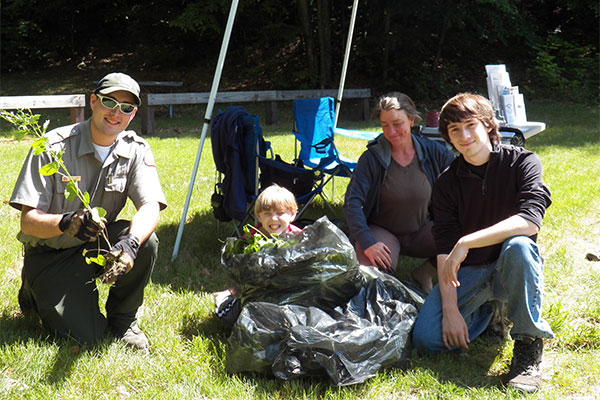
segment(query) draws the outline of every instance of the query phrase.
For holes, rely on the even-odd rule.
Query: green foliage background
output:
[[[393,89],[404,91],[423,103],[450,97],[462,87],[469,86],[484,91],[484,64],[506,63],[514,82],[518,82],[527,98],[552,98],[592,102],[598,99],[599,75],[599,26],[600,4],[594,0],[421,0],[362,0],[359,6],[346,87],[370,87],[376,93]],[[141,80],[182,80],[186,91],[208,91],[231,2],[227,0],[114,0],[110,2],[99,0],[75,1],[3,0],[0,13],[2,74],[25,74],[58,68],[67,75],[88,74],[97,79],[109,69],[121,69]],[[334,87],[338,84],[352,3],[348,0],[242,0],[239,4],[224,74],[224,87],[230,90],[257,89],[293,89]],[[299,11],[303,6],[308,12],[305,20]]]

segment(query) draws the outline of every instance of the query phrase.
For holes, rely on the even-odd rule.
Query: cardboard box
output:
[[[513,95],[513,101],[515,112],[515,124],[522,124],[527,122],[526,110],[525,107],[523,94],[518,93]]]
[[[501,106],[504,118],[506,123],[510,125],[516,123],[516,114],[514,100],[514,95],[510,94],[505,94],[500,97]]]
[[[510,77],[506,69],[505,65],[501,64],[499,65],[486,65],[488,96],[496,112],[501,114],[501,109],[502,107],[500,103],[499,93],[502,93],[504,87],[511,87]]]

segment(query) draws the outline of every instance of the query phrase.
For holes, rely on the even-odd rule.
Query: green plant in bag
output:
[[[225,246],[225,253],[230,255],[237,254],[248,254],[255,253],[263,249],[270,248],[281,248],[289,244],[274,233],[269,237],[256,228],[248,224],[243,227],[244,234],[241,238],[228,241]]]

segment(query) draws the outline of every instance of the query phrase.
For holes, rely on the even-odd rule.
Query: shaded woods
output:
[[[485,64],[506,63],[512,78],[529,97],[551,97],[581,101],[596,101],[598,84],[598,18],[600,6],[596,0],[478,0],[466,2],[455,0],[361,0],[359,6],[346,87],[371,87],[375,92],[398,88],[423,101],[442,98],[464,88],[485,91]],[[72,0],[7,0],[2,3],[1,24],[1,74],[59,68],[86,71],[118,67],[152,79],[182,79],[187,90],[207,89],[214,69],[231,0],[88,0],[84,2]],[[240,0],[225,69],[231,90],[333,88],[338,84],[352,3],[348,0]]]

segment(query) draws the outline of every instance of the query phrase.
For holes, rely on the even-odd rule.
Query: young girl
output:
[[[256,228],[261,232],[268,237],[274,234],[279,235],[292,232],[293,233],[302,231],[301,229],[292,224],[297,212],[297,204],[294,196],[290,191],[283,187],[273,184],[260,193],[255,203],[254,212],[259,223]],[[255,235],[255,230],[251,232]]]
[[[290,191],[283,187],[273,184],[260,193],[255,203],[254,212],[258,221],[258,225],[249,232],[253,235],[259,234],[258,231],[268,237],[274,235],[278,236],[285,233],[296,233],[302,230],[291,223],[296,216],[298,207],[294,196]],[[235,297],[235,292],[232,288],[223,291],[212,293],[215,298],[215,303],[216,313],[218,317],[234,324],[241,310],[240,303]]]

